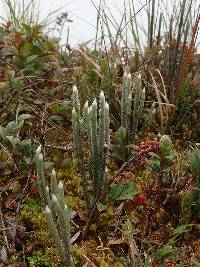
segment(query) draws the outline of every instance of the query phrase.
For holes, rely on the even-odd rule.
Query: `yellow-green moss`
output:
[[[49,229],[44,230],[46,229],[40,229],[42,230],[35,231],[34,234],[34,240],[35,246],[44,247],[50,247],[52,246],[52,242],[49,231],[47,230]]]
[[[102,267],[121,267],[125,266],[120,262],[116,261],[113,253],[110,248],[102,243],[101,239],[100,238],[98,243],[96,240],[88,240],[79,244],[76,244],[71,247],[71,251],[74,259],[75,265],[77,267],[82,267],[87,260],[88,259],[95,263],[97,266]]]
[[[44,215],[42,206],[40,206],[40,204],[31,198],[28,198],[24,204],[20,212],[20,219],[25,226],[31,229],[37,229],[43,227],[45,224],[46,226],[46,220]]]
[[[53,267],[57,265],[53,265],[51,261],[47,258],[46,257],[43,253],[39,251],[34,251],[36,252],[33,252],[32,256],[28,257],[28,262],[30,265],[30,267],[40,267],[38,266],[47,267]]]

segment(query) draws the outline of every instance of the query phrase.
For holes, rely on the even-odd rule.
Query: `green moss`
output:
[[[53,247],[48,247],[50,248],[46,248],[45,253],[45,258],[46,258],[51,262],[56,264],[57,267],[57,263],[59,262],[59,257],[57,251],[57,249]]]
[[[58,257],[56,249],[51,247],[52,248],[46,248],[45,251],[34,251],[31,256],[28,257],[27,260],[30,265],[30,267],[54,267],[58,266],[59,261],[59,257]]]
[[[71,209],[75,209],[78,207],[83,208],[84,206],[84,202],[82,199],[82,193],[83,195],[82,188],[80,182],[80,177],[76,174],[77,170],[75,161],[73,159],[70,169],[63,171],[65,170],[59,170],[57,174],[58,176],[58,180],[63,180],[64,182],[65,193],[66,192],[65,200],[70,210]]]
[[[38,203],[37,201],[32,199],[33,198],[28,198],[24,204],[20,212],[20,219],[22,223],[26,226],[26,229],[30,230],[37,229],[46,224],[46,222],[44,214],[42,212],[42,207]]]
[[[29,265],[30,263],[30,267],[52,267],[57,265],[53,265],[50,260],[49,260],[45,257],[46,256],[41,253],[43,252],[38,251],[34,251],[36,252],[33,252],[32,256],[27,258]]]
[[[32,254],[27,257],[27,261],[28,261],[31,267],[35,267],[40,266],[44,267],[48,266],[51,267],[57,266],[59,262],[59,257],[56,248],[55,249],[52,245],[52,242],[49,234],[48,231],[44,231],[43,230],[39,231],[36,231],[34,234],[34,244],[36,249],[35,250]]]
[[[48,247],[52,246],[52,241],[50,235],[50,234],[47,228],[45,229],[47,230],[43,229],[39,230],[34,232],[34,240],[35,246],[43,248],[44,247]]]
[[[85,242],[81,242],[78,246],[78,244],[71,246],[71,250],[75,264],[76,267],[82,267],[85,263],[87,258],[88,258],[96,265],[100,267],[108,267],[106,266],[113,267],[122,267],[123,265],[117,261],[115,259],[113,252],[109,249],[107,245],[104,245],[101,239],[102,238],[99,238],[99,242],[96,241],[91,239],[92,240],[86,240]]]
[[[110,207],[107,208],[105,212],[101,213],[101,214],[99,218],[99,226],[103,228],[104,229],[109,228],[112,224],[112,222],[111,224],[114,212],[114,208],[110,206]]]

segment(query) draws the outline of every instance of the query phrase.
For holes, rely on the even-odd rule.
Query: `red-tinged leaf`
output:
[[[145,193],[141,193],[139,196],[134,199],[134,204],[137,205],[144,205],[146,202],[146,197]]]
[[[33,181],[36,181],[37,180],[37,176],[36,175],[32,175],[32,177],[31,177]]]
[[[21,33],[17,32],[15,34],[15,41],[17,44],[21,44],[21,43],[23,40]]]
[[[38,186],[36,184],[32,184],[29,191],[29,195],[32,194],[37,194],[39,191]]]
[[[52,87],[56,87],[58,84],[58,82],[57,81],[52,79],[51,81],[51,85]]]

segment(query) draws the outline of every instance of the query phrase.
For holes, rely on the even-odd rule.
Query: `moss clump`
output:
[[[109,229],[110,226],[112,226],[112,220],[114,212],[114,208],[110,206],[111,207],[109,207],[104,211],[106,212],[101,213],[99,220],[99,226],[103,228],[104,229]]]
[[[44,214],[43,214],[41,205],[39,205],[36,201],[31,198],[28,198],[25,203],[24,203],[20,213],[20,219],[22,223],[23,224],[25,225],[27,230],[32,230],[36,229],[41,228],[45,225],[46,225],[46,222]]]
[[[59,256],[58,258],[57,252],[55,248],[46,248],[45,251],[34,251],[31,256],[27,257],[27,260],[30,265],[30,267],[54,267],[58,266],[59,260]]]
[[[83,195],[82,188],[80,182],[80,178],[77,174],[76,171],[75,161],[73,161],[70,169],[66,171],[58,171],[58,180],[64,180],[65,193],[66,192],[68,192],[66,196],[65,195],[65,200],[70,210],[71,209],[75,209],[78,207],[83,208],[84,206],[84,202],[82,199],[82,193]]]
[[[49,260],[45,257],[46,256],[41,253],[43,252],[38,251],[34,251],[36,252],[33,252],[32,256],[28,257],[28,260],[27,258],[29,265],[30,263],[30,267],[52,267],[57,265],[53,265],[50,260]]]
[[[55,263],[55,266],[57,266],[59,262],[59,258],[56,248],[52,247],[48,248],[46,248],[45,253],[45,258],[47,258],[50,262]]]
[[[51,247],[52,245],[52,241],[50,235],[50,234],[47,228],[45,229],[47,230],[43,229],[39,230],[34,232],[34,240],[35,246],[43,248],[46,247]]]
[[[101,239],[99,237],[99,241],[97,244],[97,241],[92,239],[90,240],[85,241],[78,245],[76,244],[70,247],[73,255],[73,257],[75,260],[75,266],[78,267],[82,267],[87,260],[86,259],[88,258],[95,264],[100,267],[108,267],[106,266],[113,267],[123,267],[124,265],[119,262],[115,260],[113,252],[108,248],[108,246],[103,244]]]

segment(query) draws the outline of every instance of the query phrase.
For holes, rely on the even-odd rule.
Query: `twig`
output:
[[[50,147],[51,148],[65,151],[69,151],[73,149],[73,145],[74,144],[70,143],[68,144],[64,147],[51,145],[52,144],[46,144],[46,147]]]

